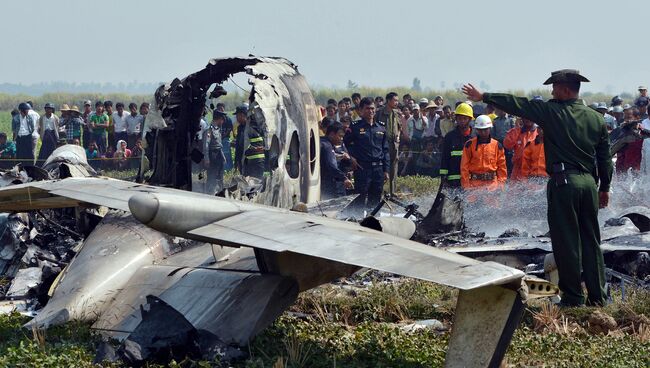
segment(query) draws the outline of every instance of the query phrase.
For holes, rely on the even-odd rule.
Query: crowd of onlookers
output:
[[[86,150],[87,157],[93,166],[104,169],[136,168],[143,153],[142,134],[146,117],[149,111],[149,103],[138,104],[106,101],[86,101],[82,103],[82,110],[77,106],[45,104],[42,116],[33,110],[30,101],[22,103],[12,113],[12,132],[0,132],[0,160],[5,161],[14,159],[27,160],[44,160],[60,145],[65,143],[80,145]],[[393,109],[399,118],[398,137],[397,176],[414,175],[439,176],[444,138],[457,127],[455,112],[459,105],[468,101],[446,102],[443,96],[414,98],[410,93],[399,98]],[[641,86],[637,98],[628,105],[618,96],[612,98],[611,103],[597,102],[589,105],[602,114],[609,130],[614,132],[613,139],[623,130],[632,128],[650,130],[650,122],[647,111],[650,100],[645,87]],[[474,114],[469,124],[473,128],[475,118],[481,115],[489,116],[492,121],[490,136],[506,146],[505,150],[509,176],[513,168],[513,157],[518,156],[517,149],[507,138],[515,130],[535,130],[534,122],[532,128],[520,118],[511,116],[488,105],[469,103]],[[327,138],[328,127],[340,125],[344,134],[349,131],[352,124],[361,119],[360,104],[362,97],[358,92],[338,100],[331,99],[322,107],[321,138]],[[650,170],[650,145],[640,140],[630,143],[617,153],[617,172]],[[233,125],[222,103],[218,112],[224,115],[228,128],[221,133],[227,160],[224,170],[228,170],[234,167],[230,145],[236,140],[237,122]],[[374,97],[372,101],[377,112],[386,108],[385,97]],[[209,124],[203,120],[201,124],[202,131],[198,134],[199,142]],[[349,171],[351,167],[348,163],[342,163],[342,168]],[[343,150],[339,149],[338,161],[344,156]],[[337,147],[345,146],[342,139]]]
[[[16,159],[24,162],[43,161],[59,146],[65,144],[74,144],[84,147],[89,162],[94,168],[109,169],[118,169],[133,168],[139,165],[138,159],[143,153],[141,133],[149,110],[149,103],[143,103],[139,106],[131,102],[126,111],[124,103],[119,102],[114,105],[112,101],[98,101],[93,104],[89,99],[83,102],[83,111],[75,105],[64,104],[57,108],[51,103],[45,104],[43,116],[33,110],[31,101],[20,103],[17,109],[12,111],[12,141],[5,132],[0,133],[0,159],[6,162]]]

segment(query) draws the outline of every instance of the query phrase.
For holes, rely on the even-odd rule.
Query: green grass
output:
[[[234,363],[235,367],[417,367],[440,367],[443,363],[450,333],[427,330],[407,333],[399,329],[396,323],[416,319],[437,318],[449,327],[453,317],[456,292],[452,289],[423,281],[404,279],[392,284],[379,283],[363,290],[349,290],[327,285],[301,294],[291,311],[307,314],[307,318],[298,318],[287,312],[259,335],[244,349],[248,356],[245,360]],[[639,334],[629,327],[630,316],[647,311],[650,299],[648,290],[631,290],[625,302],[621,301],[619,293],[615,293],[615,302],[602,310],[613,316],[622,328],[613,336],[584,333],[537,332],[532,316],[541,311],[541,301],[534,303],[526,309],[521,328],[516,332],[506,356],[507,366],[516,367],[538,366],[567,367],[581,366],[598,367],[650,367],[650,334]],[[0,317],[0,367],[90,367],[99,338],[89,328],[88,324],[72,323],[47,330],[44,339],[35,338],[33,333],[20,327],[27,319],[18,314]],[[566,318],[569,323],[586,327],[586,317],[594,308],[576,308],[561,312],[560,320]],[[220,366],[215,362],[186,360],[182,362],[175,362],[170,366],[183,367]],[[120,364],[103,364],[108,367],[120,367]],[[276,365],[281,360],[285,365]]]

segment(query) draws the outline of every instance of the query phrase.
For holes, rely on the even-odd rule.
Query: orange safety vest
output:
[[[507,179],[507,172],[504,147],[497,140],[490,138],[489,143],[478,143],[478,137],[474,137],[465,144],[462,155],[461,164],[461,186],[466,189],[470,188],[485,187],[489,190],[494,190],[503,186]]]
[[[536,177],[548,177],[546,170],[545,160],[544,145],[543,139],[538,141],[537,139],[527,144],[524,150],[521,168],[521,174],[523,178]]]
[[[511,176],[511,180],[521,180],[525,178],[521,171],[524,149],[529,142],[534,141],[538,133],[537,129],[530,130],[525,132],[523,132],[521,128],[514,127],[508,131],[503,142],[504,147],[509,150],[513,150],[512,162],[513,166]]]

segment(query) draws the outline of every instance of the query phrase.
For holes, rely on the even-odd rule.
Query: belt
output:
[[[471,180],[488,181],[494,180],[496,177],[496,172],[490,172],[486,173],[477,174],[473,173],[470,173],[470,178]]]
[[[381,161],[362,161],[360,162],[362,167],[367,166],[375,167],[378,166],[383,166],[383,162]]]

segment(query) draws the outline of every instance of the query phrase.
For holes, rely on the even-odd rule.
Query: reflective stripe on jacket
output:
[[[478,143],[478,137],[474,137],[464,145],[461,163],[461,184],[463,188],[467,188],[482,187],[486,186],[490,189],[496,189],[501,185],[505,183],[507,179],[507,172],[504,148],[497,140],[490,138],[489,142],[483,143]],[[494,174],[494,179],[488,181],[480,180],[471,180],[471,174],[477,175],[490,174]]]

